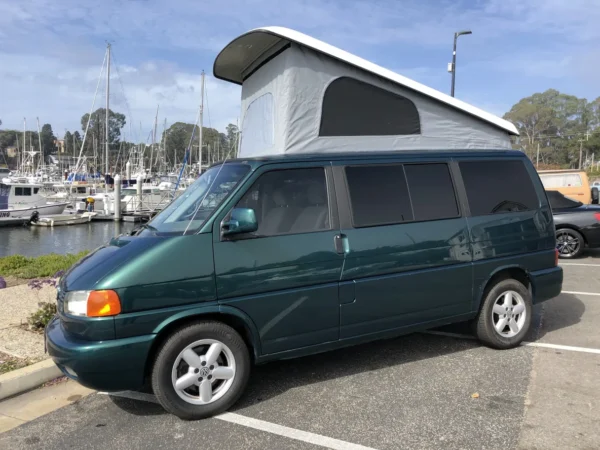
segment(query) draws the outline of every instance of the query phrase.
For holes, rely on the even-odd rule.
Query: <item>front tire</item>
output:
[[[476,321],[476,334],[480,341],[490,347],[498,349],[507,349],[516,347],[522,342],[530,327],[533,307],[531,295],[528,289],[518,281],[513,279],[506,279],[498,283],[487,292]]]
[[[225,411],[231,407],[241,396],[248,381],[251,363],[247,346],[239,334],[232,328],[220,322],[204,321],[186,325],[175,332],[166,340],[157,353],[152,372],[152,388],[161,405],[169,412],[182,419],[189,420],[207,418]]]

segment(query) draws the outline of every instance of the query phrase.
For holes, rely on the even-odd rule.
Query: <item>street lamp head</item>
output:
[[[468,30],[464,30],[462,31],[456,32],[455,35],[457,37],[463,35],[473,34],[472,33],[472,31]]]

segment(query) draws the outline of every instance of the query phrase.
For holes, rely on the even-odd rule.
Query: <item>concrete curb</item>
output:
[[[63,375],[59,368],[55,365],[52,359],[47,359],[38,363],[0,375],[0,400],[13,396],[32,389]]]

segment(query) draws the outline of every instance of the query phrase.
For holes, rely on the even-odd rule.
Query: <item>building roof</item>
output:
[[[238,84],[242,84],[246,74],[251,73],[269,58],[274,56],[288,44],[295,43],[385,79],[445,104],[498,127],[513,135],[519,135],[518,131],[512,123],[448,95],[403,76],[331,45],[297,31],[282,27],[260,27],[252,30],[234,39],[220,52],[214,62],[213,71],[215,77]]]

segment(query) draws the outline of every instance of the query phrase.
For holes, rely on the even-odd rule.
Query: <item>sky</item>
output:
[[[107,42],[112,44],[110,108],[126,115],[128,123],[123,131],[126,140],[147,141],[159,106],[159,134],[166,118],[168,126],[178,120],[194,124],[200,102],[201,71],[206,71],[205,125],[224,131],[226,125],[239,119],[240,87],[212,78],[212,65],[217,53],[231,40],[250,29],[262,26],[284,26],[301,31],[448,94],[451,80],[446,64],[451,61],[453,32],[468,29],[474,34],[458,38],[456,97],[501,116],[523,97],[551,88],[591,100],[600,96],[600,0],[210,0],[0,0],[0,127],[22,129],[25,117],[28,129],[35,129],[36,121],[52,124],[56,136],[81,129],[80,118],[92,108]],[[94,109],[104,106],[105,82],[100,83]]]

